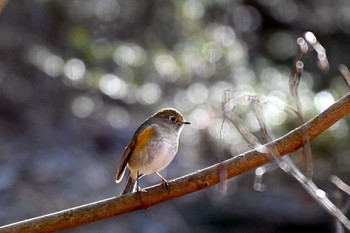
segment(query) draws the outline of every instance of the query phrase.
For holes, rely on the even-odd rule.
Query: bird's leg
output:
[[[137,171],[136,185],[137,194],[138,192],[139,194],[140,189],[139,184],[139,172]]]
[[[167,188],[169,194],[170,192],[170,185],[166,179],[159,174],[161,173],[156,172],[156,173],[160,178],[162,180],[162,184]]]
[[[139,179],[144,175],[140,175],[138,171],[137,173],[136,184],[136,189],[137,193],[144,192],[146,192],[146,190],[145,190],[141,188],[140,189],[139,183]]]

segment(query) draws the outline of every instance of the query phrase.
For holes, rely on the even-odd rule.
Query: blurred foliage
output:
[[[277,97],[286,102],[291,102],[288,85],[292,64],[297,51],[296,39],[306,31],[312,31],[326,49],[331,66],[329,72],[323,73],[317,67],[315,56],[311,51],[305,59],[305,70],[302,77],[300,91],[304,116],[309,119],[346,93],[348,89],[338,70],[339,64],[349,61],[350,2],[339,0],[332,1],[320,0],[300,1],[296,0],[218,1],[181,0],[177,1],[95,0],[39,0],[31,1],[11,0],[0,16],[0,207],[0,225],[82,204],[119,194],[122,187],[114,185],[115,169],[125,146],[139,124],[150,114],[162,107],[168,106],[178,108],[192,124],[183,131],[179,153],[174,162],[162,173],[170,179],[196,170],[249,149],[231,124],[225,123],[219,148],[217,147],[222,119],[221,107],[225,90],[230,90],[229,94],[232,98],[245,92]],[[244,232],[312,230],[329,233],[333,227],[331,217],[321,210],[293,180],[277,171],[270,171],[262,181],[268,186],[264,193],[253,191],[254,174],[248,174],[227,183],[227,193],[223,197],[215,187],[150,209],[68,231],[73,232],[113,232],[118,230],[124,232],[179,232],[220,232],[224,229]],[[349,120],[343,119],[312,143],[315,167],[315,178],[331,195],[337,190],[327,180],[333,173],[350,183]],[[268,105],[263,108],[272,131],[277,138],[295,127],[295,118]],[[242,113],[253,131],[259,131],[250,111],[242,105]],[[142,178],[142,186],[158,182],[157,177]]]

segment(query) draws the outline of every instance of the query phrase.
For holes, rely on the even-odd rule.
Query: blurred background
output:
[[[162,175],[169,179],[185,175],[241,153],[249,149],[232,124],[226,120],[221,134],[223,92],[229,90],[228,99],[246,92],[275,97],[291,104],[288,84],[293,62],[298,50],[296,40],[306,31],[312,31],[327,51],[330,68],[327,73],[318,70],[315,51],[308,53],[299,91],[306,121],[317,114],[349,91],[338,70],[340,64],[350,65],[350,2],[341,0],[281,0],[231,1],[227,0],[209,1],[184,0],[174,1],[146,0],[36,0],[30,1],[10,0],[0,15],[0,225],[6,224],[119,195],[125,183],[117,185],[114,181],[116,169],[124,149],[136,128],[150,115],[162,107],[175,107],[192,123],[182,131],[178,155]],[[262,178],[260,191],[254,190],[255,172],[251,171],[227,182],[225,193],[213,187],[145,210],[127,214],[65,231],[70,232],[253,232],[336,232],[334,220],[303,190],[295,180],[272,166],[267,166],[267,172]],[[329,194],[330,199],[342,206],[348,198],[328,180],[334,174],[350,184],[349,118],[342,120],[311,143],[314,161],[314,182]],[[264,106],[264,113],[273,136],[277,138],[297,127],[295,117],[273,107]],[[257,124],[247,106],[240,111],[252,131],[258,131]],[[140,180],[142,188],[159,182],[158,177],[151,175]],[[297,154],[292,157],[302,168],[302,158]]]

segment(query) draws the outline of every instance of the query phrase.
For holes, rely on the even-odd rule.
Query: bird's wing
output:
[[[135,145],[135,142],[136,141],[132,140],[131,141],[127,146],[125,149],[125,150],[120,163],[117,170],[116,179],[116,183],[119,183],[122,179],[124,175],[129,158],[132,152]]]
[[[123,155],[119,166],[117,170],[116,178],[116,182],[119,183],[122,179],[124,175],[126,168],[126,166],[132,153],[133,153],[135,149],[137,151],[141,149],[148,141],[153,135],[155,133],[155,129],[154,125],[150,125],[146,126],[146,122],[140,126],[135,133],[133,138],[126,148]]]

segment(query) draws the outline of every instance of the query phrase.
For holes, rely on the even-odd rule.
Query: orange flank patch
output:
[[[142,149],[147,143],[153,135],[155,131],[153,126],[150,126],[142,131],[139,135],[136,140],[137,140],[136,143],[135,148],[134,150],[138,151]]]

